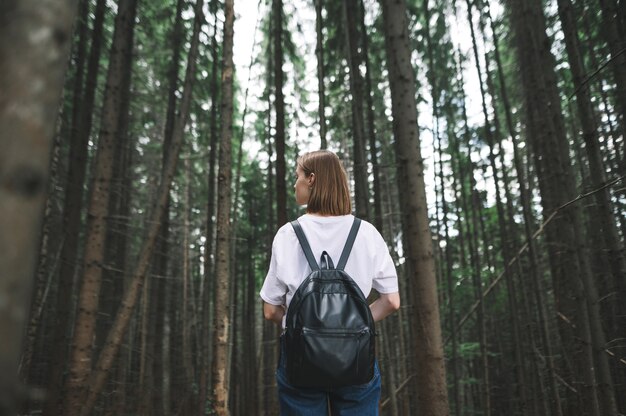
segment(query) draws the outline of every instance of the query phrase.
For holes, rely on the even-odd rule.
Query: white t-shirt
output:
[[[385,294],[398,292],[398,283],[396,270],[387,246],[377,229],[370,222],[362,221],[345,268],[346,272],[357,284],[366,298],[373,287],[377,292]],[[311,271],[310,267],[291,224],[287,223],[278,230],[273,242],[270,267],[260,292],[261,299],[272,305],[284,305],[288,306],[297,289]],[[327,252],[336,267],[338,263],[354,219],[353,215],[323,217],[306,214],[298,219],[309,243],[314,256],[318,264],[323,251]]]

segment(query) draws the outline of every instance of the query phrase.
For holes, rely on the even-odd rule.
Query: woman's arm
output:
[[[394,293],[384,294],[380,294],[379,298],[375,300],[371,305],[370,303],[370,309],[375,322],[377,322],[383,319],[400,308],[400,300],[399,291]]]
[[[285,305],[273,305],[263,301],[263,307],[264,319],[277,323],[278,325],[282,325],[282,319],[285,313]]]

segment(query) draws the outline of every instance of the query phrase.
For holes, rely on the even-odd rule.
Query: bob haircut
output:
[[[352,210],[348,184],[347,175],[342,163],[335,153],[327,150],[319,150],[306,153],[300,156],[297,160],[297,164],[308,178],[313,172],[315,175],[315,181],[311,190],[306,210],[307,213],[311,213],[328,216],[350,215]]]

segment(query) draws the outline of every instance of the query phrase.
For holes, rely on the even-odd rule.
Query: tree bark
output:
[[[112,268],[118,275],[114,283],[112,293],[113,298],[117,300],[123,297],[128,265],[128,257],[127,253],[129,238],[132,186],[132,178],[131,171],[133,164],[133,140],[128,140],[126,148],[122,152],[120,163],[120,194],[116,201],[115,211],[119,219],[119,223],[115,229],[116,234],[109,245],[111,249]],[[123,413],[126,402],[127,393],[130,389],[127,380],[126,374],[130,365],[128,354],[121,358],[113,369],[114,377],[109,384],[112,399],[107,404],[108,416],[115,416]],[[110,328],[115,311],[111,310],[107,328]],[[131,336],[126,336],[126,343],[132,344]],[[119,301],[114,305],[119,308]]]
[[[435,283],[436,278],[431,236],[428,221],[422,158],[420,152],[415,95],[416,89],[414,72],[411,65],[406,4],[402,1],[382,0],[386,52],[392,99],[393,128],[395,139],[396,161],[398,168],[398,187],[405,191],[400,193],[400,201],[403,218],[404,231],[407,237],[408,244],[406,248],[407,260],[416,276],[410,282],[410,288],[419,300],[414,306],[416,315],[412,327],[415,337],[422,342],[415,354],[418,372],[417,379],[418,404],[420,413],[436,416],[449,414],[437,294]]]
[[[88,216],[83,263],[84,274],[79,293],[77,315],[75,321],[69,364],[69,374],[65,384],[64,414],[77,415],[80,410],[85,384],[91,371],[93,344],[101,283],[108,215],[111,182],[120,113],[119,109],[123,69],[130,58],[130,47],[128,40],[132,42],[137,0],[120,1],[116,20],[108,72],[102,114],[101,130],[95,162],[94,175],[88,211]]]
[[[228,396],[229,379],[228,356],[228,347],[230,336],[229,286],[230,274],[230,238],[231,170],[231,144],[233,129],[233,50],[234,0],[226,0],[225,5],[224,38],[223,43],[221,114],[222,119],[219,158],[218,185],[216,267],[215,278],[216,304],[214,322],[216,329],[216,347],[213,360],[214,404],[216,413],[221,416],[229,415]]]
[[[57,247],[63,243],[59,221],[55,221],[55,217],[58,217],[57,200],[54,195],[60,180],[60,163],[61,139],[64,121],[63,106],[60,106],[56,131],[52,146],[50,166],[50,175],[44,212],[42,222],[42,227],[34,282],[33,295],[28,322],[25,331],[19,367],[20,379],[25,385],[40,381],[43,376],[31,374],[32,365],[34,360],[38,363],[49,359],[47,352],[42,351],[41,343],[37,341],[43,337],[49,337],[50,332],[46,331],[48,320],[45,315],[51,315],[51,310],[49,298],[55,296],[50,294],[55,280],[53,276],[60,262],[60,251]],[[21,413],[28,413],[29,403],[25,403]]]
[[[0,235],[0,292],[5,300],[0,307],[0,312],[4,318],[0,321],[0,333],[5,341],[0,346],[0,413],[12,414],[16,411],[19,387],[17,369],[21,347],[21,339],[30,300],[41,223],[46,195],[50,157],[56,119],[70,47],[72,26],[76,15],[76,2],[56,0],[44,3],[27,0],[16,2],[3,2],[0,7],[0,117],[0,227],[3,231]]]
[[[124,277],[126,273],[127,264],[126,260],[127,234],[129,223],[131,175],[131,154],[134,144],[129,135],[131,91],[131,83],[133,63],[132,56],[129,56],[122,71],[120,86],[120,97],[118,127],[118,139],[116,143],[111,185],[111,196],[109,200],[109,215],[111,220],[106,233],[103,278],[101,293],[101,306],[98,314],[95,337],[96,353],[100,352],[107,332],[110,328],[114,315],[124,291]],[[132,52],[133,36],[127,39],[127,52]],[[110,386],[113,391],[117,390],[116,386]],[[112,372],[116,373],[116,368],[112,368]]]

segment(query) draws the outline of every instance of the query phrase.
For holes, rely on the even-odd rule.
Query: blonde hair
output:
[[[297,163],[307,177],[314,173],[315,175],[315,180],[309,196],[306,212],[330,216],[347,215],[352,211],[347,175],[342,163],[335,153],[327,150],[319,150],[306,153],[302,155],[297,159]]]

